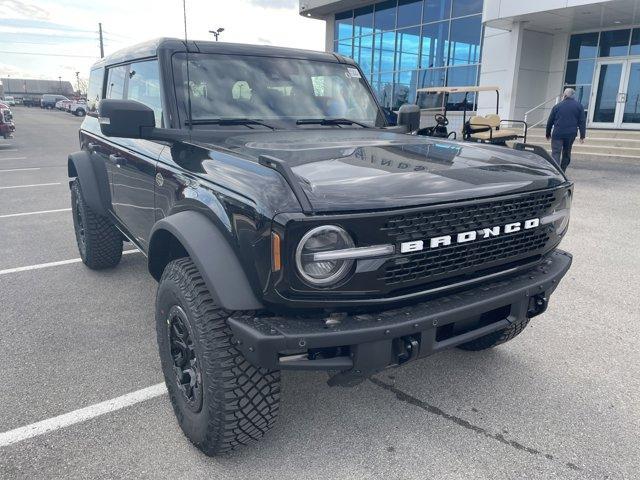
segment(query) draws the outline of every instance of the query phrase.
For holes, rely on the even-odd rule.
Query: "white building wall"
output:
[[[504,118],[523,120],[526,112],[561,92],[563,84],[569,35],[565,33],[555,34],[527,30],[522,23],[514,23],[509,31],[486,27],[481,68],[480,85],[496,85],[500,87],[501,102],[499,115]],[[483,92],[479,98],[479,114],[491,113],[495,112],[495,95],[490,92]],[[530,114],[529,122],[534,123],[546,116],[553,105],[552,101],[548,105]]]
[[[484,0],[484,21],[490,21],[505,18],[553,10],[593,4],[600,4],[616,0],[520,0]]]
[[[500,89],[500,116],[504,118],[511,118],[515,109],[514,93],[517,89],[518,75],[522,38],[522,27],[519,23],[513,25],[512,30],[503,30],[486,27],[483,46],[481,64],[480,85],[497,85]],[[478,113],[482,115],[495,112],[496,95],[492,92],[481,92],[478,101]]]
[[[524,29],[523,33],[520,61],[514,107],[511,118],[518,119],[523,119],[526,111],[538,105],[546,99],[550,79],[551,55],[553,44],[553,35]]]

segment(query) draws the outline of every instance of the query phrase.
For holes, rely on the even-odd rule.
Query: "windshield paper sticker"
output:
[[[356,79],[360,79],[361,77],[359,70],[357,68],[347,67],[347,77]]]

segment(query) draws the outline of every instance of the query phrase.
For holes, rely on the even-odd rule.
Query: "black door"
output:
[[[112,177],[112,205],[116,216],[136,242],[146,251],[149,239],[149,234],[155,221],[154,204],[155,179],[157,160],[164,147],[163,145],[144,140],[129,140],[119,139],[120,144],[116,151],[110,154],[108,160],[111,165]]]
[[[155,221],[154,204],[156,167],[158,158],[165,145],[145,140],[113,138],[111,140],[116,146],[109,151],[106,161],[110,179],[113,212],[126,231],[139,246],[145,250],[148,248],[149,235]],[[158,64],[157,60],[147,60],[113,67],[108,70],[105,98],[136,100],[154,109],[157,127],[162,124],[162,110]]]

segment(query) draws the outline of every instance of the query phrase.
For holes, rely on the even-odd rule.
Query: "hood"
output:
[[[328,212],[372,210],[416,206],[508,194],[554,187],[566,182],[564,176],[544,159],[532,153],[516,151],[506,147],[489,146],[393,133],[380,130],[325,128],[321,130],[308,130],[256,133],[227,137],[221,146],[255,158],[264,155],[280,158],[289,164],[316,212]]]

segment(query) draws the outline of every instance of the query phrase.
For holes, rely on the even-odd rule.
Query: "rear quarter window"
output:
[[[89,82],[87,94],[87,108],[88,112],[96,112],[99,102],[102,98],[103,94],[104,72],[104,68],[99,68],[91,71],[89,79]]]

